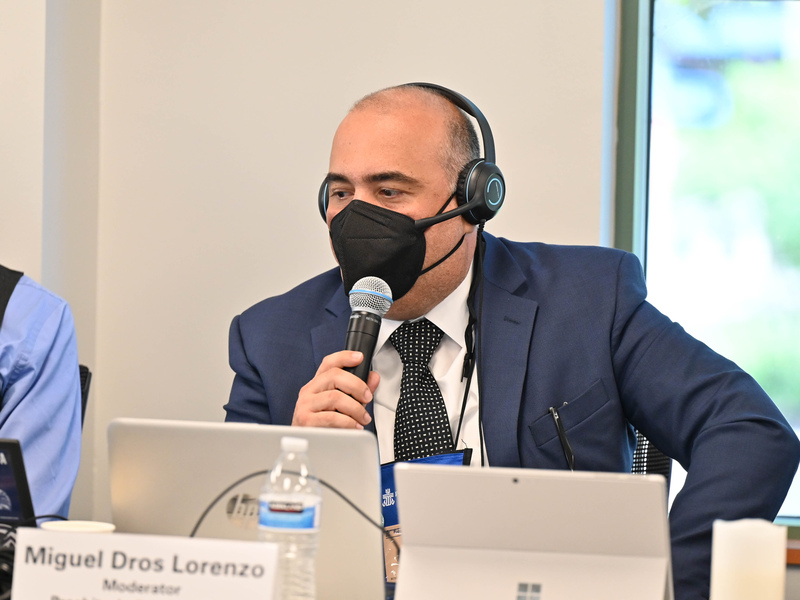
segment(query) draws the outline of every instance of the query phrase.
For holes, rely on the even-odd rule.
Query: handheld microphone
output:
[[[382,319],[393,303],[391,291],[387,283],[376,277],[364,277],[357,281],[349,293],[349,300],[352,311],[349,322],[345,343],[345,350],[358,351],[362,353],[364,357],[362,363],[355,367],[345,369],[366,382],[369,374],[372,359]]]

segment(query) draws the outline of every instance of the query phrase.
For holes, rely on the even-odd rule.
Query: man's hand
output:
[[[324,358],[313,379],[301,388],[293,416],[292,425],[363,429],[372,419],[364,407],[371,401],[380,379],[378,372],[370,372],[367,384],[344,368],[359,366],[363,359],[362,353],[350,351],[339,351]]]

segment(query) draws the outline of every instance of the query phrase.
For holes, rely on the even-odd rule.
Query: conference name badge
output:
[[[278,552],[276,543],[222,540],[115,533],[107,534],[51,531],[22,527],[17,532],[14,567],[13,598],[29,598],[107,600],[154,597],[181,600],[234,597],[238,600],[274,600]]]
[[[395,485],[394,472],[394,465],[401,461],[381,465],[382,513],[384,525],[384,548],[386,580],[390,583],[396,582],[399,565],[398,549],[401,545],[402,537],[398,514],[398,496]],[[411,460],[406,462],[417,464],[459,465],[470,465],[472,449],[467,449]]]

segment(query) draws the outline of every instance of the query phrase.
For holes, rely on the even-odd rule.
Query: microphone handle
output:
[[[353,373],[363,381],[367,381],[381,323],[381,317],[368,311],[355,311],[351,314],[345,344],[345,350],[361,352],[364,357],[363,361],[355,367],[344,369]]]

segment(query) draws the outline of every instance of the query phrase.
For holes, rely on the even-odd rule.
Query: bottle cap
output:
[[[304,438],[285,436],[281,438],[281,450],[284,452],[307,452],[308,448],[308,440]]]

